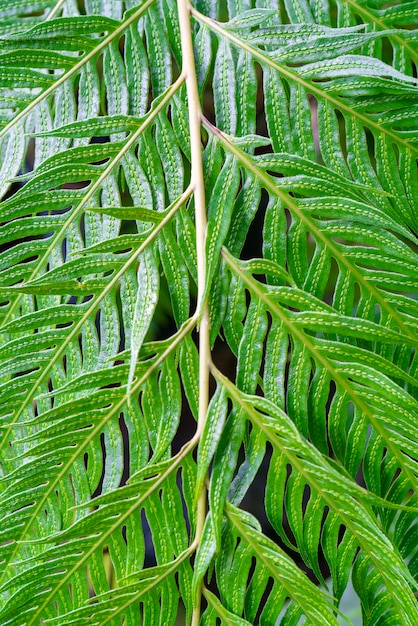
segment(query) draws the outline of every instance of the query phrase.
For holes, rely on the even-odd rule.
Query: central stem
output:
[[[188,103],[191,157],[191,182],[194,192],[196,236],[198,286],[198,296],[197,309],[200,315],[199,340],[199,401],[197,434],[201,435],[206,418],[209,398],[210,345],[209,334],[209,316],[208,305],[205,300],[206,272],[206,258],[205,245],[207,225],[205,194],[202,160],[201,131],[201,111],[195,67],[193,46],[190,22],[190,6],[187,0],[178,0],[178,10],[182,50],[183,67],[181,72],[185,75]],[[195,544],[199,545],[206,516],[206,488],[202,485],[197,502]],[[192,622],[192,626],[196,626],[200,623],[201,585],[194,599]]]

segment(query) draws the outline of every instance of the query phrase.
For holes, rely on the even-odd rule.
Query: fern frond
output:
[[[0,0],[0,456],[0,622],[6,626],[45,624],[175,624],[184,610],[186,624],[338,624],[341,599],[351,578],[367,626],[416,624],[417,555],[418,321],[416,289],[418,110],[416,3],[369,0],[230,0],[226,3],[178,0],[115,1],[95,0]]]

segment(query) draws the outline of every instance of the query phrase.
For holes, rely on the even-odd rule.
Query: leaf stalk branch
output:
[[[190,195],[191,191],[190,186],[182,195],[179,201],[175,203],[172,209],[141,245],[139,248],[113,278],[103,291],[86,311],[81,320],[75,325],[70,334],[56,352],[51,362],[51,367],[46,370],[45,377],[72,339],[79,331],[82,326],[97,307],[100,302],[128,268],[151,242]],[[55,487],[66,474],[68,470],[78,457],[81,452],[101,430],[111,417],[119,412],[128,400],[128,394],[125,394],[122,398],[105,416],[99,424],[86,438],[81,447],[77,447],[73,455],[63,466],[55,480],[50,483],[44,496],[40,498],[29,519],[22,530],[23,537],[36,519],[38,513]],[[168,348],[154,362],[140,379],[134,383],[130,391],[130,395],[135,394],[146,380],[190,331],[195,327],[198,317],[196,313],[183,325]],[[26,397],[24,403],[12,422],[7,429],[0,447],[5,443],[12,428],[32,398],[43,378],[42,376],[35,384]],[[11,562],[19,548],[18,538],[16,536],[16,547],[9,558]],[[4,568],[0,579],[1,583],[8,569]],[[191,441],[196,442],[199,438],[195,435]]]
[[[53,19],[57,14],[64,4],[65,2],[65,0],[58,0],[58,1],[51,11],[50,11],[45,20],[45,21],[49,21]]]
[[[18,421],[24,410],[32,400],[38,388],[56,363],[67,347],[78,333],[101,302],[127,270],[134,264],[142,253],[155,238],[164,227],[172,218],[180,207],[187,201],[191,194],[191,187],[189,186],[172,206],[171,209],[163,219],[130,257],[122,267],[112,278],[100,294],[96,296],[79,321],[75,324],[70,332],[51,358],[49,362],[42,371],[40,376],[35,382],[30,390],[26,395],[24,401],[16,412],[13,420],[4,432],[3,438],[0,442],[0,451],[7,440],[11,430],[14,424]],[[136,387],[132,387],[132,394],[135,388]],[[192,319],[196,318],[196,312],[195,314]]]
[[[224,248],[222,252],[223,257],[229,267],[242,281],[245,286],[262,301],[268,305],[270,312],[280,319],[292,335],[298,339],[307,349],[311,354],[315,361],[321,364],[331,375],[335,381],[353,402],[369,421],[369,422],[382,439],[393,454],[394,458],[398,459],[399,466],[405,473],[408,477],[412,486],[415,487],[416,483],[415,477],[413,473],[405,462],[405,458],[403,453],[390,438],[390,433],[380,421],[366,401],[362,399],[355,389],[352,388],[348,381],[338,370],[336,366],[316,349],[315,345],[305,333],[296,326],[286,314],[284,309],[271,300],[268,295],[254,278],[247,275],[236,263],[232,255]]]
[[[389,30],[389,28],[382,19],[381,19],[373,12],[366,7],[360,5],[356,0],[344,0],[357,13],[369,23],[374,23],[380,30]],[[401,35],[402,30],[399,30],[400,35],[390,35],[390,38],[394,40],[406,50],[415,63],[418,63],[418,53]]]
[[[93,50],[83,57],[71,69],[66,72],[55,82],[51,86],[41,93],[26,107],[15,116],[4,128],[0,130],[0,138],[4,135],[19,121],[31,112],[35,107],[67,81],[70,77],[77,73],[86,63],[91,60],[108,45],[114,40],[119,38],[126,29],[144,14],[155,0],[148,0],[117,28],[104,38]]]
[[[314,237],[318,241],[322,241],[327,248],[338,263],[344,265],[355,278],[358,283],[367,291],[371,293],[381,308],[387,312],[396,322],[400,330],[408,337],[416,340],[416,334],[404,321],[401,315],[391,305],[374,285],[364,277],[360,270],[353,264],[349,258],[341,253],[336,244],[319,229],[313,219],[303,211],[290,195],[281,189],[267,174],[260,170],[250,157],[234,144],[228,136],[216,127],[210,123],[207,119],[203,119],[202,123],[222,144],[226,149],[236,157],[242,163],[244,167],[256,177],[267,191],[279,199],[283,201],[290,210],[300,221],[306,225]]]
[[[196,20],[204,24],[211,30],[221,36],[229,40],[236,46],[247,52],[262,65],[266,65],[275,70],[288,81],[295,83],[320,100],[329,102],[331,106],[357,119],[366,127],[374,131],[387,136],[392,142],[410,150],[414,154],[418,155],[418,147],[405,140],[396,133],[385,127],[364,114],[345,103],[343,99],[332,95],[321,89],[319,84],[303,78],[285,66],[276,62],[261,51],[255,48],[225,29],[222,24],[202,14],[194,8],[191,11]]]
[[[183,83],[185,78],[184,74],[180,74],[177,80],[169,87],[157,106],[150,111],[145,120],[138,128],[128,140],[121,149],[109,163],[97,180],[89,188],[86,194],[76,207],[72,210],[68,218],[57,233],[51,238],[51,242],[44,254],[38,262],[29,278],[29,281],[34,279],[39,271],[47,261],[58,243],[64,238],[67,231],[70,226],[96,192],[107,177],[119,162],[144,132],[159,113],[167,104],[173,95],[180,87]],[[22,296],[18,296],[15,301],[10,307],[6,315],[4,316],[3,325],[8,322],[16,308]]]

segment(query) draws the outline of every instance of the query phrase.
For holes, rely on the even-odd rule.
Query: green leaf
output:
[[[418,579],[417,523],[418,357],[417,353],[418,117],[416,1],[342,0],[195,0],[0,0],[0,621],[2,626],[147,625],[335,624],[350,620],[338,609],[350,583],[367,626],[415,626]]]
[[[137,358],[154,313],[158,298],[159,280],[158,268],[151,250],[143,253],[140,263],[138,273],[138,283],[141,287],[138,291],[135,307],[132,326],[132,333],[130,343],[131,354],[130,367],[128,382],[128,391],[132,384],[134,372],[136,366]]]

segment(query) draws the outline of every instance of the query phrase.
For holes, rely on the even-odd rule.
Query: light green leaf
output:
[[[138,282],[139,288],[136,301],[132,327],[132,333],[130,343],[131,354],[129,375],[128,380],[128,392],[132,385],[134,373],[139,352],[152,319],[158,299],[159,279],[158,268],[153,255],[152,251],[145,251],[140,260],[138,275]]]

